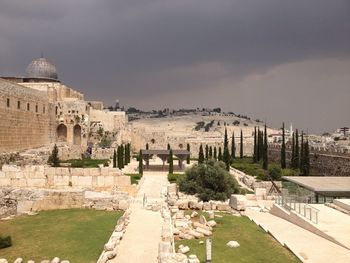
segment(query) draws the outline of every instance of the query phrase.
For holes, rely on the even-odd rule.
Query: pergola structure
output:
[[[165,163],[168,159],[170,155],[170,150],[160,150],[154,149],[150,150],[144,149],[145,150],[141,150],[143,160],[146,161],[146,169],[149,169],[149,160],[155,155],[161,159],[163,163],[163,167],[161,168],[164,168]],[[180,169],[183,169],[183,161],[186,160],[187,157],[190,156],[190,151],[186,150],[172,150],[173,155],[178,158],[178,164]]]

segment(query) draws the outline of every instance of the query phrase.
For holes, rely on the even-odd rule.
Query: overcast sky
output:
[[[62,82],[85,93],[86,99],[104,101],[106,105],[114,104],[115,99],[119,99],[122,105],[151,109],[155,108],[206,107],[220,106],[225,110],[249,115],[266,121],[277,128],[282,121],[310,132],[322,132],[350,124],[350,0],[140,0],[62,0],[58,1],[38,0],[0,0],[0,75],[24,75],[26,66],[43,52],[45,57],[55,64]]]

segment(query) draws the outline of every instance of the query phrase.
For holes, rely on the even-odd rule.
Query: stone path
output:
[[[265,229],[266,229],[278,240],[282,243],[284,243],[295,253],[299,255],[299,257],[303,258],[303,262],[311,263],[327,263],[331,262],[342,263],[350,263],[350,251],[338,245],[308,231],[285,220],[271,214],[259,212],[249,209],[247,209],[246,214]]]
[[[165,186],[168,184],[167,177],[167,173],[153,172],[145,172],[144,175],[143,181],[140,186],[140,189],[131,207],[130,223],[127,227],[125,234],[118,248],[117,257],[109,262],[116,263],[128,263],[132,262],[153,263],[157,263],[158,251],[158,245],[161,240],[162,217],[161,216],[160,211],[154,212],[143,208],[143,198],[146,194],[148,203],[155,202],[162,202],[162,191],[166,190]]]

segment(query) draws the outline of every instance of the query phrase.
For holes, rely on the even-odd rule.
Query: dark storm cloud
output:
[[[52,1],[40,0],[1,0],[0,5],[0,71],[4,74],[23,74],[25,66],[42,52],[57,65],[61,80],[85,92],[88,98],[101,99],[110,104],[117,97],[130,104],[140,101],[140,95],[144,100],[141,106],[156,107],[172,102],[174,98],[185,92],[198,93],[219,87],[223,80],[227,80],[225,88],[230,87],[233,98],[239,83],[252,74],[263,74],[280,65],[308,60],[337,59],[349,59],[350,49],[350,2],[346,0],[293,0],[243,0],[239,1],[219,0],[121,0],[99,0]],[[199,95],[193,105],[212,103],[212,97]],[[215,103],[219,105],[226,99],[220,97],[220,89],[215,92]],[[317,87],[308,84],[307,88],[317,92]],[[153,98],[163,96],[162,104]],[[225,103],[224,108],[230,108],[231,104]],[[184,105],[179,97],[178,106]],[[279,91],[284,88],[279,86],[274,89]],[[253,107],[252,112],[260,110]],[[288,82],[293,80],[286,78]]]

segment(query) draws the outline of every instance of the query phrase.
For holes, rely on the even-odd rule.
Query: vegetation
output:
[[[100,146],[98,147],[105,148],[109,148],[111,145],[112,141],[108,139],[106,135],[104,135],[101,139],[98,145]]]
[[[142,150],[140,150],[138,160],[139,158],[139,166],[138,164],[139,174],[142,175],[143,175],[143,161],[142,154]]]
[[[113,168],[116,168],[117,166],[117,154],[115,149],[114,148],[113,159]]]
[[[142,174],[137,173],[135,174],[126,174],[124,175],[130,176],[131,184],[138,184],[140,179],[142,178]]]
[[[300,263],[300,261],[287,249],[282,246],[274,239],[254,223],[246,217],[238,217],[222,214],[223,218],[215,218],[217,225],[214,229],[212,240],[212,261],[218,263],[234,262],[237,263],[258,262],[281,263]],[[205,238],[200,238],[202,239],[184,240],[176,241],[176,250],[180,244],[182,244],[190,247],[191,254],[196,254],[202,263],[205,263]],[[232,249],[225,245],[231,240],[236,240],[240,245],[240,247]],[[199,244],[199,241],[204,241],[204,244]]]
[[[195,128],[194,127],[195,131],[198,131],[204,127],[205,124],[202,120],[201,122],[197,122]]]
[[[284,169],[286,168],[286,153],[285,136],[285,128],[284,123],[283,121],[282,132],[282,137],[281,154],[281,168]]]
[[[235,137],[234,132],[233,130],[231,145],[231,160],[235,159],[235,153],[236,149],[235,142]]]
[[[189,164],[190,164],[190,155],[188,155],[186,159],[186,163]],[[187,143],[187,151],[191,152],[190,151],[190,145],[191,144]]]
[[[225,162],[226,170],[228,170],[229,172],[231,159],[228,146],[229,144],[228,139],[227,130],[225,127],[224,144],[223,160],[224,164]]]
[[[235,159],[232,163],[232,167],[242,171],[247,174],[255,177],[260,180],[269,180],[268,176],[271,176],[273,180],[280,180],[282,176],[293,176],[298,175],[298,170],[286,168],[282,169],[280,165],[276,163],[270,163],[267,170],[263,170],[261,162],[257,163],[254,163],[252,158],[248,157],[246,157],[242,159]]]
[[[172,149],[170,149],[169,158],[169,174],[172,174],[174,169],[173,168],[173,153]]]
[[[263,169],[266,170],[268,169],[268,145],[267,132],[267,128],[265,123],[264,132],[264,136],[263,153]]]
[[[169,173],[168,176],[168,181],[171,183],[178,183],[180,179],[180,178],[185,176],[185,174],[175,173]]]
[[[7,247],[11,247],[12,245],[12,240],[10,236],[1,236],[0,234],[0,249],[7,248]]]
[[[87,158],[84,158],[80,159],[73,159],[67,160],[60,163],[69,163],[71,167],[76,168],[98,168],[101,164],[104,166],[108,166],[109,164],[109,160],[107,159],[95,159]]]
[[[60,165],[60,161],[58,155],[58,148],[56,144],[55,144],[51,154],[48,159],[48,164],[49,164],[53,167],[59,167]]]
[[[229,198],[231,194],[238,193],[239,191],[238,183],[236,181],[227,171],[224,163],[215,161],[212,158],[205,163],[193,166],[185,172],[185,176],[179,180],[179,185],[180,191],[185,193],[194,195],[195,193],[202,201],[215,200],[225,200]]]
[[[243,133],[241,128],[240,141],[240,157],[242,160],[243,156]]]
[[[198,160],[198,164],[200,164],[204,163],[204,158],[203,147],[201,143],[199,150]]]
[[[13,246],[1,250],[0,254],[2,258],[7,258],[11,263],[19,256],[23,257],[25,263],[30,259],[36,262],[47,259],[51,259],[58,255],[61,258],[68,259],[72,262],[83,263],[91,263],[96,262],[103,248],[113,230],[117,220],[122,214],[122,212],[112,212],[82,209],[72,209],[68,210],[41,211],[37,216],[22,216],[9,221],[4,221],[0,223],[0,232],[11,236],[13,240]]]

